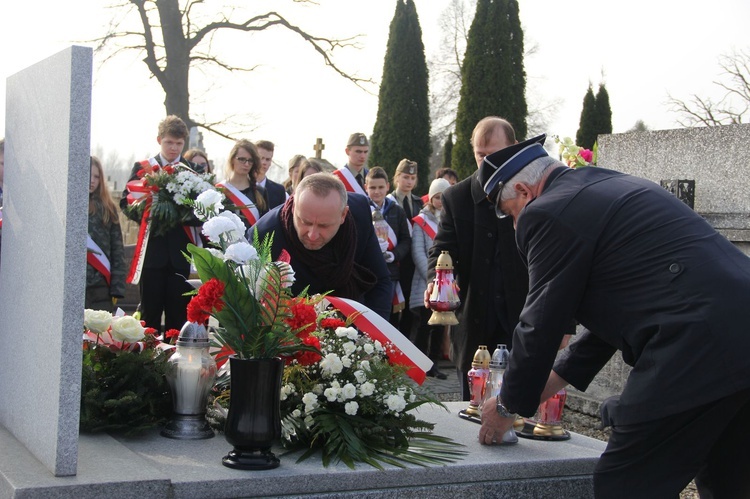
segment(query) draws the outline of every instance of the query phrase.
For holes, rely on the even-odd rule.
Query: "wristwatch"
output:
[[[516,414],[512,413],[503,405],[501,400],[500,400],[498,396],[497,402],[496,409],[498,413],[501,417],[506,418],[516,417]]]

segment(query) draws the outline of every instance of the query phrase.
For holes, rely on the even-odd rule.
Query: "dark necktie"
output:
[[[355,178],[359,186],[364,189],[363,179],[361,173],[358,173]]]
[[[408,196],[405,196],[403,200],[403,207],[406,214],[407,219],[411,219],[412,217],[411,208],[411,204]]]

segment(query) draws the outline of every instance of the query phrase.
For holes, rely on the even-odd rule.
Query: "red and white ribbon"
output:
[[[437,223],[431,220],[430,220],[421,213],[412,218],[413,223],[419,225],[426,234],[433,240],[435,239],[437,233],[438,227]]]
[[[110,262],[103,251],[88,234],[87,243],[87,263],[101,273],[104,277],[108,285],[111,285],[111,271]]]
[[[224,194],[237,206],[248,221],[251,226],[255,224],[260,217],[259,211],[253,202],[237,188],[228,182],[226,183],[219,183],[215,186],[225,189]]]
[[[333,174],[339,178],[343,183],[347,191],[350,192],[361,194],[366,196],[366,194],[362,187],[361,188],[356,179],[349,169],[345,167],[341,167],[341,168],[334,170]]]
[[[384,344],[391,343],[396,350],[388,353],[390,363],[403,365],[408,368],[407,375],[420,385],[424,382],[427,372],[434,363],[424,354],[406,337],[386,320],[361,303],[349,299],[330,296],[326,296],[323,302],[327,302],[340,311],[347,317],[356,312],[361,312],[354,320],[353,324],[372,339],[377,340]]]
[[[127,282],[131,284],[138,284],[140,279],[142,269],[151,229],[151,222],[150,211],[152,200],[151,192],[144,179],[138,179],[127,182],[126,186],[128,193],[127,198],[128,204],[132,204],[136,202],[141,202],[145,203],[133,256],[127,278]],[[142,168],[146,170],[160,165],[154,157],[140,162]]]

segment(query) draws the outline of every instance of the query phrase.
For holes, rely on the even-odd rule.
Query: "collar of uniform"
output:
[[[474,204],[478,205],[485,201],[489,206],[489,202],[487,199],[487,194],[485,193],[478,177],[480,171],[476,170],[469,178],[471,183],[471,194]]]

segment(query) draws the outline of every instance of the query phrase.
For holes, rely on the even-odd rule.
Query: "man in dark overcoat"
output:
[[[517,414],[532,417],[539,403],[569,383],[582,391],[618,349],[632,369],[618,403],[607,408],[614,428],[607,447],[594,472],[594,485],[596,498],[676,497],[694,476],[702,497],[750,498],[750,354],[750,259],[680,200],[650,181],[598,167],[572,169],[549,157],[542,146],[544,135],[487,156],[479,172],[484,189],[501,214],[514,220],[519,250],[528,266],[529,292],[514,337],[510,360],[499,397],[485,402],[479,439],[484,444],[494,443],[513,423]],[[588,330],[555,361],[562,334],[558,325],[575,319]]]

